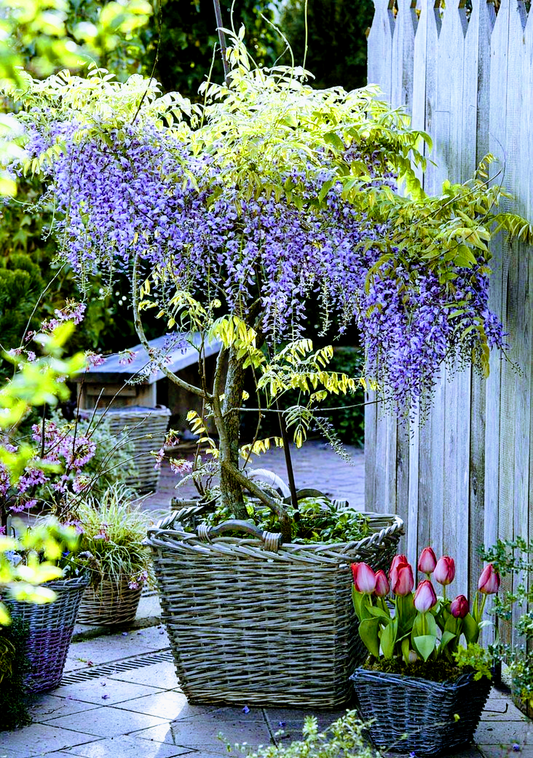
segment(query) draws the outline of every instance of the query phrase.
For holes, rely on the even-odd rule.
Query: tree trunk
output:
[[[241,407],[244,387],[245,375],[242,359],[237,357],[236,351],[233,347],[229,349],[228,364],[224,392],[224,400],[222,406],[224,429],[223,433],[219,429],[220,439],[220,450],[221,464],[228,461],[234,468],[239,468],[239,445],[240,415],[238,410],[233,410]],[[223,505],[231,511],[236,519],[247,519],[248,515],[245,507],[242,487],[232,475],[221,466],[220,479],[221,496]]]

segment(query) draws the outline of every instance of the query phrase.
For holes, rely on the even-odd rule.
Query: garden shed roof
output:
[[[125,382],[133,379],[137,376],[142,375],[151,360],[143,346],[139,344],[130,349],[134,355],[132,360],[126,364],[123,356],[115,353],[105,357],[100,365],[90,367],[83,373],[74,378],[76,382],[87,382],[91,384]],[[199,333],[191,333],[187,339],[189,344],[183,344],[173,347],[168,347],[168,336],[164,335],[149,341],[150,348],[164,356],[170,371],[177,373],[197,362],[198,358],[198,352],[191,342],[199,346],[201,337]],[[161,369],[157,368],[150,375],[143,378],[141,384],[152,384],[166,376]],[[218,353],[222,344],[220,340],[214,340],[204,347],[205,358]]]

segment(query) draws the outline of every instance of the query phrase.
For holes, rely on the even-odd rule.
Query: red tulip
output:
[[[453,558],[446,556],[442,556],[438,561],[433,576],[433,578],[442,585],[446,586],[452,582],[455,576],[455,564]]]
[[[450,609],[451,614],[456,618],[463,619],[468,614],[469,610],[469,602],[467,598],[463,595],[459,595],[451,602]]]
[[[494,594],[498,592],[500,585],[500,577],[498,573],[494,568],[493,564],[489,563],[482,572],[478,584],[478,590],[484,594]]]
[[[414,580],[412,567],[407,563],[405,564],[399,564],[395,571],[391,573],[391,589],[396,595],[405,596],[411,592],[414,586]]]
[[[437,596],[430,580],[424,580],[419,584],[414,597],[414,604],[416,609],[421,612],[424,613],[430,610],[437,602]]]
[[[367,593],[371,593],[374,591],[376,584],[376,575],[370,566],[365,563],[352,564],[352,571],[355,588],[358,592]]]
[[[385,597],[389,592],[389,583],[385,573],[383,570],[379,570],[376,574],[376,583],[374,592],[376,596],[381,597]]]
[[[425,547],[421,553],[418,564],[418,570],[423,573],[429,575],[434,571],[437,564],[437,560],[434,552],[431,547]]]

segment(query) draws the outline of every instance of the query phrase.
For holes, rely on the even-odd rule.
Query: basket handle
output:
[[[204,524],[200,524],[197,529],[198,538],[204,541],[210,541],[211,537],[215,537],[230,531],[241,531],[256,537],[261,540],[265,549],[273,552],[277,552],[283,541],[282,535],[268,532],[263,530],[247,521],[242,520],[230,519],[214,527]]]

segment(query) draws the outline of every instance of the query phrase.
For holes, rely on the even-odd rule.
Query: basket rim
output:
[[[371,519],[389,523],[373,533],[357,541],[329,543],[319,541],[312,543],[283,543],[276,552],[264,548],[259,539],[252,537],[232,537],[218,536],[203,540],[195,532],[175,527],[174,522],[181,511],[177,511],[169,516],[165,516],[154,526],[148,529],[144,544],[154,548],[173,541],[183,547],[190,548],[208,549],[218,546],[228,551],[234,548],[253,549],[257,555],[262,554],[271,558],[275,556],[306,556],[319,558],[328,554],[338,554],[338,559],[343,562],[354,559],[347,555],[352,552],[371,550],[382,545],[384,539],[404,535],[404,522],[398,514],[367,512],[362,512]]]
[[[454,681],[448,680],[439,682],[422,677],[413,677],[402,674],[385,672],[358,667],[349,678],[353,682],[355,687],[358,680],[365,681],[369,683],[374,680],[376,684],[380,686],[388,684],[402,684],[408,687],[415,687],[419,689],[450,691],[455,691],[463,687],[473,683],[491,683],[490,678],[483,676],[480,680],[475,680],[472,672],[463,673]]]

